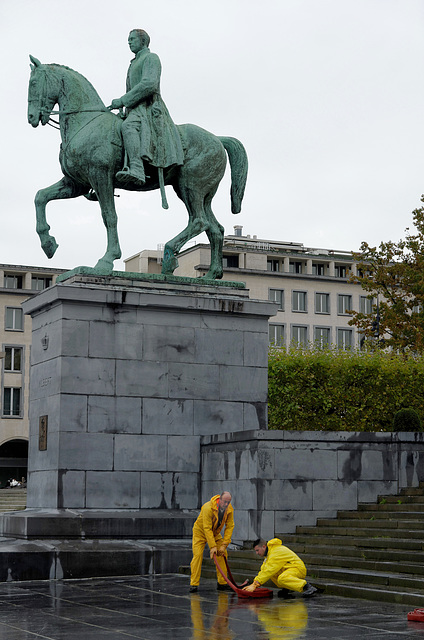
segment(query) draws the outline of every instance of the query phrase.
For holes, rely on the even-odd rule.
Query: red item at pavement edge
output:
[[[216,566],[227,583],[231,588],[237,594],[239,598],[264,598],[273,597],[273,590],[266,588],[258,587],[254,592],[248,592],[244,591],[242,587],[247,584],[248,580],[245,581],[242,585],[238,586],[235,582],[230,570],[227,559],[224,555],[224,558],[228,574],[228,577],[224,574],[222,570],[217,561],[216,554],[214,554],[213,558]]]
[[[407,620],[412,621],[424,622],[424,609],[422,608],[417,608],[413,611],[408,613],[407,616]]]

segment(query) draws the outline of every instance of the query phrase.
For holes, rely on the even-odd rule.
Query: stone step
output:
[[[358,512],[367,512],[371,511],[376,512],[389,512],[399,514],[399,517],[402,517],[402,513],[415,512],[421,512],[421,516],[424,511],[424,503],[407,503],[403,502],[399,504],[397,503],[372,504],[368,503],[362,503],[358,505]]]
[[[421,494],[412,495],[408,494],[388,496],[378,496],[377,501],[377,505],[393,503],[398,504],[405,504],[414,503],[419,504],[424,503],[424,493],[421,489]],[[365,504],[370,504],[369,502]]]
[[[359,598],[381,602],[386,602],[407,605],[411,607],[422,607],[424,604],[424,594],[419,594],[413,589],[400,589],[393,587],[383,587],[375,588],[366,583],[346,583],[341,580],[334,582],[328,580],[323,584],[318,580],[313,580],[313,584],[323,589],[325,594],[354,598]]]
[[[352,530],[353,526],[355,529],[364,528],[381,528],[382,524],[380,520],[372,516],[369,518],[355,520],[354,526],[351,519],[346,518],[330,519],[318,519],[317,523],[317,527],[324,526],[331,526],[335,528],[340,528],[347,527]],[[392,530],[401,529],[424,531],[424,517],[420,520],[406,520],[392,519],[384,520],[384,528]]]
[[[367,547],[344,546],[338,545],[334,542],[331,544],[322,544],[318,543],[314,544],[303,544],[291,543],[289,546],[294,552],[303,557],[305,554],[310,555],[331,556],[329,557],[340,556],[369,560],[397,562],[420,563],[424,564],[424,552],[413,550],[400,550],[391,548],[391,542],[386,540],[387,544],[387,548],[374,549]]]
[[[335,582],[340,581],[346,583],[357,583],[366,584],[369,586],[381,586],[399,589],[406,589],[424,595],[424,578],[401,573],[383,572],[360,570],[332,567],[310,566],[308,569],[308,575],[314,580],[319,580],[324,584],[326,580]]]
[[[284,544],[294,549],[293,545],[297,545],[300,552],[308,545],[324,545],[331,548],[341,546],[344,548],[355,547],[359,549],[383,549],[385,552],[390,544],[390,549],[396,549],[412,551],[424,551],[424,544],[421,538],[415,539],[396,538],[392,537],[373,538],[340,536],[332,536],[315,534],[311,541],[311,535],[294,534],[277,534],[276,537],[282,539]]]
[[[424,483],[420,482],[419,487],[410,487],[402,488],[400,492],[399,497],[405,496],[406,495],[415,496],[420,495],[424,495]],[[387,496],[381,496],[383,498]]]
[[[397,512],[389,510],[377,509],[374,504],[374,509],[370,509],[357,511],[338,511],[336,516],[340,519],[345,519],[362,520],[367,521],[371,519],[390,520],[402,521],[403,520],[424,520],[424,511],[406,510]]]
[[[352,558],[348,558],[340,556],[325,556],[310,554],[303,554],[302,557],[307,567],[314,566],[318,566],[323,567],[328,566],[341,569],[349,569],[362,570],[370,572],[395,573],[402,570],[402,573],[424,578],[424,565],[418,562],[405,562],[399,565],[399,562],[390,560],[385,561],[379,560]]]
[[[0,490],[0,512],[18,511],[26,509],[27,494],[27,490],[20,488],[12,488],[10,489],[4,489]]]
[[[311,536],[343,536],[361,537],[373,539],[396,538],[402,539],[407,535],[410,539],[423,540],[423,530],[401,529],[391,529],[389,533],[387,528],[382,528],[382,521],[369,521],[366,527],[360,527],[354,528],[351,523],[347,523],[343,526],[327,526],[321,525],[317,527],[298,526],[297,530],[299,534],[303,534]]]

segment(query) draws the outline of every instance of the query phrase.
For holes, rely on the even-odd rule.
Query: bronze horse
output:
[[[36,215],[36,228],[43,250],[50,259],[59,245],[50,233],[45,211],[47,203],[53,200],[85,196],[99,201],[103,220],[107,231],[107,247],[104,256],[99,259],[93,270],[97,274],[110,275],[115,260],[121,257],[117,228],[117,217],[114,200],[114,188],[125,188],[116,183],[115,174],[122,168],[124,161],[124,149],[121,134],[122,119],[107,109],[94,88],[81,74],[65,66],[56,64],[42,64],[30,55],[31,63],[28,99],[28,122],[34,127],[47,124],[57,103],[62,144],[59,159],[64,177],[56,183],[37,192],[35,199]],[[189,221],[185,229],[165,245],[162,274],[172,274],[178,265],[177,255],[187,241],[205,231],[211,245],[211,263],[206,278],[222,279],[222,251],[224,230],[212,212],[211,203],[225,171],[227,151],[231,169],[231,209],[234,214],[240,212],[247,176],[247,155],[243,146],[236,138],[216,136],[193,124],[178,125],[184,149],[184,165],[164,169],[164,183],[171,186],[187,208]],[[144,186],[134,189],[141,192],[160,188],[160,176],[157,168],[148,166],[149,178]]]

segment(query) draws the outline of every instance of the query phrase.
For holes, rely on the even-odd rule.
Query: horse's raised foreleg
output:
[[[58,246],[54,237],[49,234],[50,227],[47,222],[46,217],[46,204],[52,200],[74,198],[84,193],[84,189],[74,183],[66,177],[52,185],[38,191],[35,197],[36,221],[36,230],[40,240],[42,248],[48,258],[52,258]]]
[[[92,181],[92,185],[97,195],[101,209],[102,217],[104,223],[107,231],[107,246],[106,251],[103,257],[99,259],[94,268],[95,272],[102,275],[107,275],[111,273],[113,269],[114,261],[121,257],[121,252],[118,235],[117,226],[117,217],[114,200],[114,191],[112,177],[103,175]]]

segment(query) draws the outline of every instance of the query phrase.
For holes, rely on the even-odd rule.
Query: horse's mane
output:
[[[92,84],[87,78],[77,71],[65,65],[60,64],[56,63],[50,63],[45,65],[47,67],[53,70],[60,69],[64,69],[74,75],[78,79],[90,87],[95,94],[102,103],[103,102],[99,95],[97,91]]]

